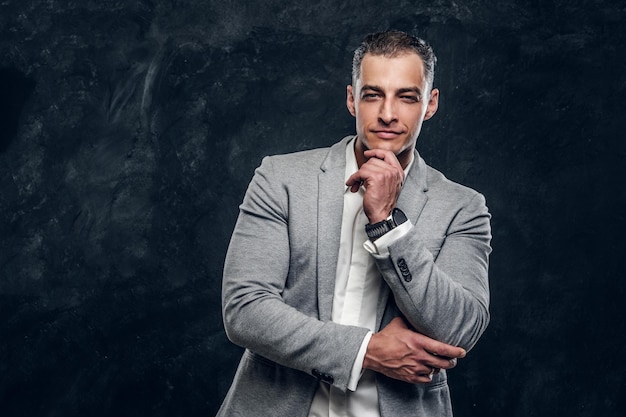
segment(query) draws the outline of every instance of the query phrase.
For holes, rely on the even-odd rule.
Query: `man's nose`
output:
[[[379,119],[385,124],[390,124],[395,121],[397,121],[396,107],[394,101],[389,99],[385,99],[381,104],[381,108],[379,114]]]

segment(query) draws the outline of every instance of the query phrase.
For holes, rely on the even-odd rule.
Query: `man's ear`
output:
[[[346,91],[347,89],[347,93],[346,104],[348,109],[351,114],[356,117],[356,113],[355,100],[353,87],[352,85],[348,85]]]
[[[427,120],[431,118],[436,112],[438,108],[439,90],[435,88],[434,87],[431,91],[429,100],[424,118],[424,120]]]

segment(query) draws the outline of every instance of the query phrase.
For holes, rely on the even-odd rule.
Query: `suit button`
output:
[[[397,263],[399,269],[403,278],[406,282],[410,282],[412,279],[412,275],[405,260],[402,258],[400,258]]]
[[[332,385],[334,381],[334,377],[332,375],[321,372],[317,369],[313,369],[312,372],[313,376],[314,376],[322,381]]]

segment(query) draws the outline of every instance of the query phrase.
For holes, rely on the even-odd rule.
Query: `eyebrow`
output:
[[[403,94],[401,93],[406,93],[413,92],[420,96],[422,95],[422,94],[421,90],[417,87],[411,87],[409,88],[402,88],[398,90],[398,93]]]
[[[417,87],[404,87],[406,88],[401,88],[396,91],[396,94],[412,93],[416,93],[421,98],[422,94],[421,90]],[[368,90],[370,90],[381,93],[385,93],[381,87],[373,85],[366,85],[362,86],[361,91]]]

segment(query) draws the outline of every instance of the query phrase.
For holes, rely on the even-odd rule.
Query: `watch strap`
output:
[[[372,224],[366,224],[365,229],[367,235],[369,239],[373,242],[401,224],[407,221],[406,215],[398,208],[394,208],[391,214],[388,218],[376,223]]]

